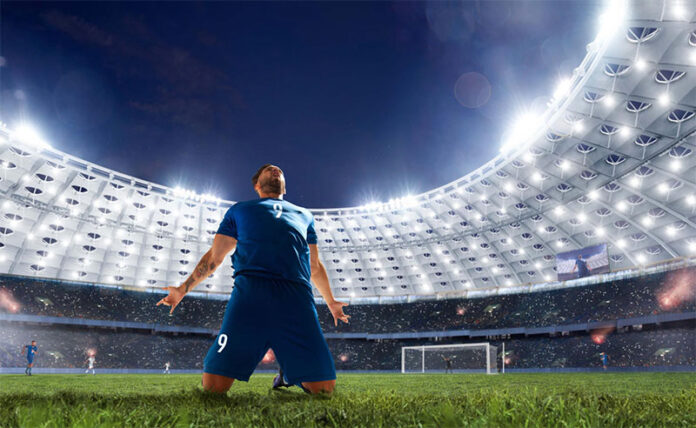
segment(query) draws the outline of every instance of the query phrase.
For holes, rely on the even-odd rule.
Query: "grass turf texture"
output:
[[[143,426],[298,426],[383,427],[406,426],[609,426],[613,427],[646,426],[696,426],[696,373],[595,373],[591,374],[554,374],[454,375],[343,374],[339,376],[337,389],[332,398],[309,396],[298,389],[271,391],[272,375],[254,375],[249,383],[237,382],[226,396],[214,396],[201,391],[199,375],[35,375],[31,377],[20,375],[0,375],[0,426],[52,427]]]

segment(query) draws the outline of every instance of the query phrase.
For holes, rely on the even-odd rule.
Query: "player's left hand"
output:
[[[334,319],[334,325],[337,326],[337,322],[339,319],[345,323],[348,323],[350,316],[343,313],[343,307],[348,305],[347,303],[334,300],[332,303],[328,303],[327,305],[329,308]]]
[[[167,306],[171,306],[170,314],[172,314],[175,308],[180,302],[182,300],[186,293],[179,288],[181,287],[163,287],[163,291],[164,290],[169,292],[168,296],[165,297],[158,302],[156,306],[162,305],[163,304]]]

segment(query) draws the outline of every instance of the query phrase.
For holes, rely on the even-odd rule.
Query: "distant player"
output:
[[[163,373],[164,374],[170,374],[170,362],[166,362],[165,365],[165,369]]]
[[[583,259],[582,255],[578,255],[577,259],[573,268],[572,272],[578,271],[578,278],[581,278],[589,276],[591,271],[588,266],[586,261]]]
[[[333,392],[336,376],[333,360],[319,324],[312,289],[312,283],[317,287],[333,316],[335,324],[340,320],[347,323],[349,317],[342,312],[345,303],[336,301],[332,293],[326,270],[319,257],[314,220],[310,211],[283,200],[286,178],[279,167],[268,164],[261,167],[252,178],[252,184],[260,199],[237,203],[227,211],[216,234],[211,248],[201,259],[189,278],[180,287],[164,287],[170,294],[156,303],[171,306],[171,312],[189,291],[212,274],[224,260],[226,255],[233,250],[234,288],[227,305],[220,332],[205,358],[202,382],[204,389],[219,393],[227,392],[236,378],[246,382],[269,348],[273,349],[284,376],[277,376],[272,387],[296,385],[310,393]]]
[[[86,374],[91,370],[93,375],[97,374],[95,372],[94,364],[95,366],[96,359],[94,355],[89,355],[88,359],[85,361],[88,363],[88,367],[84,374]]]
[[[606,371],[608,367],[608,355],[604,352],[603,352],[599,354],[601,359],[603,370]]]
[[[452,357],[442,356],[444,357],[442,357],[446,365],[446,373],[451,373],[452,371]]]
[[[26,352],[27,364],[25,371],[25,374],[30,376],[32,371],[33,366],[34,358],[39,348],[36,345],[36,341],[32,340],[31,344],[23,347],[22,353]]]

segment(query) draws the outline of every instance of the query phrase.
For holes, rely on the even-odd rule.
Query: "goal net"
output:
[[[497,348],[487,343],[476,343],[472,344],[440,345],[402,347],[401,373],[443,373],[447,372],[468,373],[481,373],[494,374],[498,373],[497,362]]]

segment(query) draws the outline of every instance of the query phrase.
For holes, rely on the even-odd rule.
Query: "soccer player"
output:
[[[95,372],[94,365],[96,361],[95,356],[93,355],[89,355],[88,359],[85,361],[88,363],[88,367],[84,374],[86,374],[91,370],[93,375],[97,374]]]
[[[599,354],[602,362],[602,366],[604,371],[606,371],[608,367],[608,355],[604,352],[603,352]]]
[[[446,373],[451,373],[452,371],[452,357],[442,356],[443,359],[446,364]]]
[[[575,265],[573,268],[572,272],[578,271],[578,278],[581,278],[589,276],[591,270],[588,268],[587,263],[583,258],[582,255],[578,255]]]
[[[339,319],[347,324],[349,316],[342,311],[345,304],[334,299],[326,270],[319,257],[313,216],[310,211],[283,200],[286,191],[284,174],[279,167],[267,163],[261,167],[251,179],[259,199],[236,203],[225,214],[209,251],[205,253],[188,279],[178,287],[163,287],[170,294],[157,302],[171,307],[170,314],[187,293],[216,270],[233,249],[234,287],[227,305],[220,332],[205,357],[202,384],[205,390],[220,393],[228,391],[235,379],[246,382],[270,347],[274,350],[277,360],[285,376],[280,378],[280,383],[298,386],[310,393],[332,392],[335,386],[335,369],[332,357],[319,324],[312,291],[312,283],[317,287],[333,316],[336,326]]]
[[[163,373],[164,374],[170,374],[170,362],[166,362],[165,365],[165,369]]]
[[[25,370],[25,374],[31,376],[32,372],[34,358],[39,348],[36,345],[36,341],[33,339],[30,345],[25,345],[22,350],[23,354],[26,350],[27,365]]]

